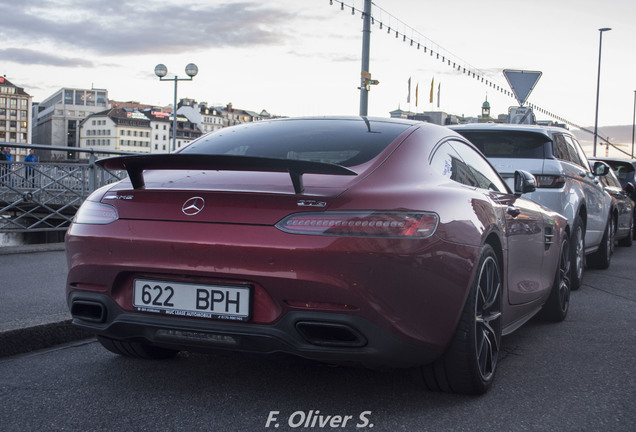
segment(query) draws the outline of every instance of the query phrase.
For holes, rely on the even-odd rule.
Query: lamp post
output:
[[[176,75],[172,78],[165,78],[168,72],[167,67],[163,64],[159,64],[154,68],[155,75],[159,77],[160,81],[174,81],[174,100],[173,109],[172,146],[172,151],[176,151],[176,140],[177,118],[177,81],[190,81],[194,79],[192,78],[198,74],[198,67],[194,63],[190,63],[185,67],[185,71],[189,78],[179,78]]]
[[[636,90],[634,90],[634,115],[632,119],[632,159],[634,159],[634,133],[636,130]]]
[[[361,72],[360,97],[360,104],[359,115],[365,117],[368,115],[368,102],[369,84],[368,84],[370,77],[369,70],[369,66],[371,26],[371,7],[372,3],[371,0],[364,0],[363,25],[363,31]],[[362,76],[365,72],[368,76]]]
[[[598,111],[599,99],[600,81],[601,61],[602,39],[603,32],[612,30],[610,28],[602,28],[598,30],[600,35],[599,46],[599,55],[598,66],[597,85],[596,104],[595,117],[594,136],[593,145],[593,156],[596,157],[596,153],[598,130]]]

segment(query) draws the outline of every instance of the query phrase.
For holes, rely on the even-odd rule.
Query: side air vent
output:
[[[548,250],[553,243],[554,238],[553,229],[552,227],[546,227],[545,230],[544,240],[545,246],[545,250]]]

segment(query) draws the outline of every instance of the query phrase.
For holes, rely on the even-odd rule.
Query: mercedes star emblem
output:
[[[188,216],[192,216],[197,214],[201,212],[204,207],[205,203],[204,199],[200,197],[192,197],[183,204],[182,209],[183,213]]]

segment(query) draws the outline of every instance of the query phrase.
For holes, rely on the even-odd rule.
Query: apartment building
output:
[[[234,108],[232,103],[228,103],[225,107],[217,107],[217,109],[220,113],[223,118],[223,126],[227,127],[243,123],[256,121],[263,120],[260,116],[254,112],[241,109]]]
[[[195,139],[200,137],[203,133],[196,123],[189,120],[185,115],[181,115],[177,114],[176,145],[172,151],[177,150],[187,145]]]
[[[206,102],[197,103],[194,99],[182,99],[178,104],[177,112],[187,117],[189,121],[196,124],[203,134],[216,131],[224,127],[224,123],[222,114],[217,108],[208,106]]]
[[[141,153],[151,153],[151,122],[145,114],[138,111],[134,111],[121,108],[111,108],[101,112],[92,114],[80,123],[80,148],[91,148],[95,150],[136,152]]]
[[[151,108],[142,110],[145,116],[150,122],[151,134],[150,153],[169,153],[171,150],[171,130],[172,126],[171,117],[171,113],[158,109]]]
[[[3,76],[0,76],[0,142],[13,143],[28,144],[32,143],[32,136],[31,131],[32,119],[31,115],[32,97],[24,91],[24,89],[15,85]],[[22,160],[27,154],[27,150],[15,148],[12,152],[16,160]]]

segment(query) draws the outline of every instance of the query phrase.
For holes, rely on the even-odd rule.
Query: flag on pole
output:
[[[408,82],[408,88],[407,99],[407,103],[410,103],[411,91],[411,77],[409,77]]]
[[[434,85],[434,78],[432,78],[430,92],[430,103],[433,103],[433,99]]]
[[[418,93],[419,83],[416,84],[415,101],[415,105],[417,108],[418,104]]]
[[[441,87],[441,83],[439,83],[438,86],[437,102],[437,106],[439,109],[440,105],[440,97]]]

